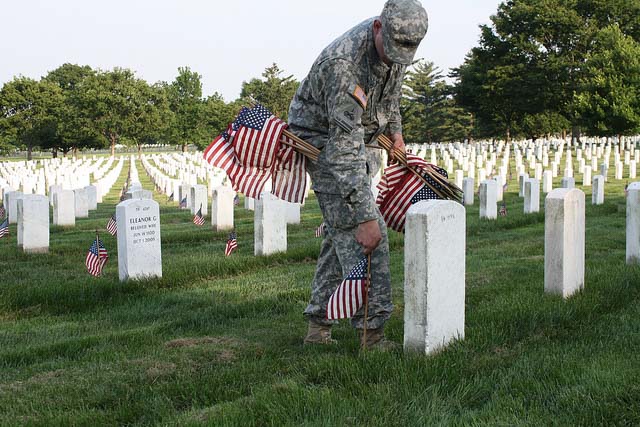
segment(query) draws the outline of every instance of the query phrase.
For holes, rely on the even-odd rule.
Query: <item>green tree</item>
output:
[[[252,100],[259,102],[271,111],[275,115],[283,120],[287,121],[289,105],[299,85],[292,75],[286,77],[282,77],[283,71],[274,62],[271,66],[266,68],[262,75],[263,79],[254,78],[247,82],[242,83],[241,97],[244,102],[248,103]]]
[[[47,74],[43,79],[59,86],[62,90],[63,102],[59,107],[55,125],[50,130],[51,134],[50,139],[53,158],[57,156],[58,149],[65,155],[72,149],[94,147],[100,146],[103,141],[90,120],[83,112],[77,101],[79,96],[78,92],[84,80],[89,77],[95,77],[96,72],[88,66],[82,66],[66,63]]]
[[[158,144],[166,134],[166,131],[173,118],[173,113],[170,109],[166,91],[161,84],[149,85],[145,80],[137,80],[133,109],[135,116],[131,125],[125,132],[127,141],[136,146],[139,154],[141,153],[142,145]]]
[[[225,103],[221,95],[216,92],[205,100],[204,105],[204,123],[206,138],[197,142],[198,148],[203,149],[212,141],[214,137],[226,129],[229,123],[233,121],[241,107],[240,101],[229,103]]]
[[[24,77],[17,77],[5,84],[0,91],[0,138],[7,144],[11,144],[17,147],[23,147],[27,149],[27,159],[31,161],[32,151],[35,147],[47,144],[47,138],[52,135],[51,129],[55,126],[57,110],[63,101],[62,91],[58,86],[47,81],[38,81]]]
[[[95,133],[101,135],[103,144],[105,140],[111,150],[111,156],[115,155],[115,147],[122,137],[128,137],[139,114],[136,106],[138,102],[138,80],[130,69],[116,68],[112,71],[99,72],[84,79],[81,83],[79,89],[75,95],[74,101],[82,113],[84,119],[91,122]]]
[[[405,78],[401,103],[401,112],[403,119],[403,135],[408,142],[427,142],[460,140],[469,136],[471,129],[471,116],[456,104],[452,96],[452,88],[447,85],[441,72],[432,62],[418,62],[414,68],[408,71]]]
[[[590,133],[605,136],[616,136],[635,134],[640,130],[640,44],[631,38],[623,34],[619,26],[614,24],[599,31],[594,47],[585,64],[585,75],[583,81],[583,90],[576,96],[579,111],[582,116],[584,125]]]
[[[187,145],[204,139],[206,132],[203,119],[204,111],[202,96],[202,90],[201,75],[195,72],[191,71],[189,67],[182,67],[178,69],[178,75],[174,81],[166,87],[170,109],[173,113],[171,124],[168,128],[168,138],[171,143],[182,147],[182,151],[186,151]]]

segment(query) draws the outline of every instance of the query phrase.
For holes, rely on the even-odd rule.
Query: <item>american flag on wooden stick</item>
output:
[[[1,223],[0,224],[0,238],[9,235],[9,228],[8,217],[4,219],[5,220]]]
[[[233,251],[237,249],[237,236],[235,231],[231,231],[228,238],[225,249],[225,256],[230,256]]]
[[[366,289],[368,278],[367,279],[368,262],[367,257],[363,257],[355,266],[330,297],[328,302],[326,311],[328,320],[333,320],[349,318],[353,316],[360,308],[364,304]]]
[[[2,206],[0,206],[0,217],[4,217],[6,215],[6,211],[4,207]]]
[[[103,242],[96,237],[91,246],[88,252],[85,260],[85,264],[89,273],[92,275],[97,277],[101,275],[102,270],[108,259],[108,254],[106,248],[104,247]]]
[[[204,152],[204,157],[207,162],[224,170],[229,178],[235,191],[242,192],[245,196],[258,199],[269,179],[273,180],[273,194],[286,201],[301,203],[306,189],[306,161],[301,154],[299,158],[292,148],[280,146],[281,142],[292,144],[291,140],[282,136],[287,124],[276,117],[260,104],[252,108],[243,107],[239,114],[224,132],[214,139]]]
[[[199,226],[203,226],[205,222],[204,216],[202,214],[202,207],[200,207],[193,219],[193,223]]]
[[[185,197],[180,201],[179,206],[179,208],[184,209],[187,207],[187,197]]]
[[[419,176],[411,172],[408,167],[398,163],[387,167],[377,187],[379,191],[376,202],[388,227],[399,232],[403,232],[405,223],[406,213],[410,206],[422,200],[439,199],[438,195],[428,186],[440,189],[441,185],[428,175],[423,176],[429,185],[425,184]],[[444,169],[429,164],[421,158],[411,154],[407,154],[407,166],[419,171],[430,167],[433,172],[440,174],[446,180],[449,176]]]
[[[498,214],[501,216],[507,216],[507,209],[505,203],[503,202],[499,210]]]
[[[114,213],[110,218],[106,226],[107,231],[114,237],[117,233],[117,229],[116,214]]]

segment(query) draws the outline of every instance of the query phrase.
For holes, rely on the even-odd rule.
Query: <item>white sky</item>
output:
[[[0,0],[0,12],[3,18],[0,30],[0,85],[10,80],[18,74],[37,79],[66,62],[107,70],[117,66],[131,69],[150,83],[162,80],[171,82],[180,66],[188,66],[203,76],[203,90],[205,97],[217,91],[229,102],[239,95],[242,82],[261,76],[265,68],[276,62],[286,75],[293,74],[299,81],[305,76],[312,63],[324,46],[362,20],[380,13],[385,0],[323,0],[317,1],[217,0]],[[429,15],[429,30],[416,55],[431,61],[445,71],[461,64],[469,50],[477,44],[480,24],[490,23],[490,16],[497,11],[500,0],[421,0]]]

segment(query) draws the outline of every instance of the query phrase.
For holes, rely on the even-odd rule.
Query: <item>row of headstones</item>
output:
[[[405,230],[404,339],[404,349],[408,351],[430,354],[440,350],[453,340],[464,338],[465,305],[465,234],[466,220],[464,206],[451,201],[429,200],[414,205],[408,210]],[[544,292],[567,298],[584,288],[585,266],[585,193],[576,188],[560,188],[550,192],[545,199],[545,211]],[[640,264],[640,182],[635,182],[628,187],[626,226],[626,264]]]
[[[503,188],[496,179],[484,180],[480,185],[479,192],[480,207],[479,212],[480,218],[491,219],[496,219],[498,214],[497,203],[503,200]],[[520,177],[519,184],[520,185],[519,196],[524,198],[524,214],[540,212],[540,184],[538,180],[534,178],[529,178],[525,175]],[[592,205],[600,205],[604,203],[604,197],[605,177],[598,175],[593,178]],[[463,181],[463,201],[464,205],[469,206],[474,204],[474,186],[473,179],[466,177]],[[573,178],[566,177],[561,180],[561,188],[575,188],[575,182]],[[548,193],[552,191],[551,184],[551,180],[544,180],[543,189],[544,193]]]

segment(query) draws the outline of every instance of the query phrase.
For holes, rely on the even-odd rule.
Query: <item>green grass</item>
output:
[[[239,251],[226,260],[223,254],[227,234],[193,226],[190,214],[164,202],[165,196],[155,195],[161,204],[163,279],[119,283],[116,239],[101,231],[111,258],[101,279],[88,276],[83,261],[97,227],[102,231],[118,200],[115,189],[88,219],[78,220],[74,228],[52,227],[49,255],[25,255],[17,250],[15,224],[9,238],[0,241],[0,425],[398,425],[640,425],[640,321],[640,268],[625,266],[624,182],[609,180],[605,205],[590,205],[591,190],[587,187],[586,290],[567,300],[544,294],[544,214],[523,215],[514,177],[507,198],[508,217],[492,221],[479,221],[477,204],[467,208],[467,259],[466,338],[431,358],[401,354],[359,353],[356,334],[345,321],[334,329],[337,347],[302,348],[306,326],[301,313],[306,305],[320,241],[311,237],[322,216],[312,195],[303,209],[301,225],[289,226],[288,253],[259,258],[253,257],[253,213],[236,208]],[[387,327],[388,337],[401,344],[403,332],[403,236],[391,231],[390,243],[395,311]],[[152,184],[137,164],[145,189]],[[122,188],[126,169],[114,189]]]

